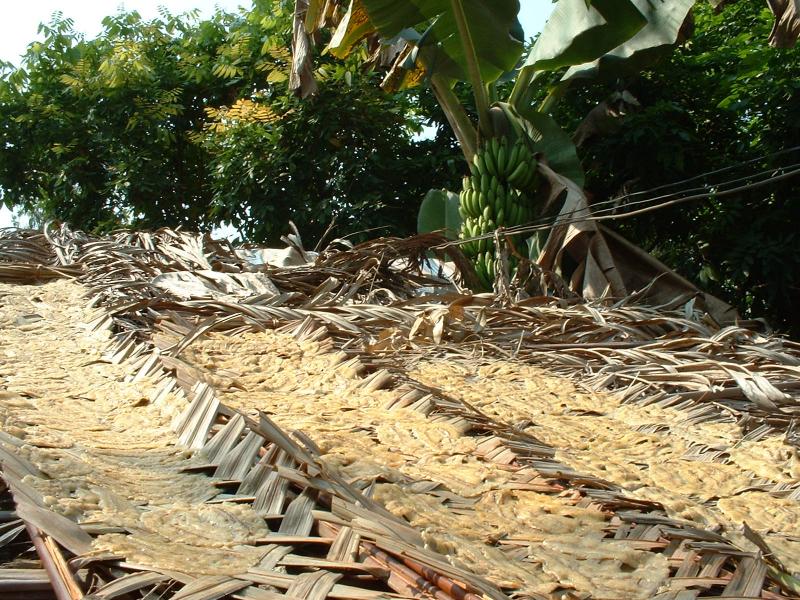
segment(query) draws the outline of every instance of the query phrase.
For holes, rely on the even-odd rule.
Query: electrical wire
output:
[[[568,224],[576,222],[597,219],[601,217],[605,220],[612,218],[620,218],[631,213],[614,213],[615,209],[595,210],[591,209],[608,202],[593,205],[589,207],[583,207],[567,213],[561,213],[553,219],[552,217],[543,218],[523,225],[507,228],[507,232],[516,232],[522,228],[530,228],[541,224],[540,229],[549,229],[555,224]],[[697,194],[684,198],[695,199],[717,196],[726,191],[718,188],[763,175],[769,176],[760,182],[754,182],[759,185],[775,179],[774,171],[782,169],[771,169],[744,178],[740,178],[701,188],[695,188],[690,191],[714,189],[702,194]],[[645,212],[670,205],[673,201],[668,199],[685,192],[681,191],[673,194],[637,201],[627,204],[626,206],[645,204],[659,200],[663,201]],[[742,186],[733,191],[738,192],[748,188],[748,186]],[[791,168],[800,167],[799,163],[783,168]],[[574,219],[564,218],[580,214],[583,215]],[[795,174],[791,171],[790,175]]]
[[[800,162],[782,167],[769,169],[753,174],[719,183],[693,188],[689,188],[672,193],[636,201],[625,203],[625,208],[646,204],[657,201],[664,201],[664,206],[671,198],[685,193],[707,191],[703,197],[708,197],[719,195],[720,188],[767,175],[766,181],[774,180],[776,171],[788,169],[794,169],[800,167]],[[592,204],[590,208],[593,215],[606,215],[610,213],[615,213],[618,202],[615,199],[613,208],[607,209],[595,210],[601,206],[607,205],[613,201],[608,201]],[[573,213],[584,211],[585,209],[581,209],[564,214],[571,217]],[[541,223],[549,222],[550,221],[542,218]]]
[[[778,171],[786,169],[800,167],[800,162],[782,167],[776,167],[764,170],[756,173],[719,183],[712,184],[691,188],[686,188],[671,193],[631,202],[626,202],[625,206],[632,206],[659,200],[664,200],[681,194],[698,192],[721,186],[726,186],[748,180],[765,175],[770,175]],[[593,208],[611,204],[615,206],[619,205],[621,201],[639,194],[639,192],[621,196],[605,201],[593,204]],[[652,191],[661,188],[652,188]]]
[[[616,212],[617,199],[602,202],[590,207],[584,207],[565,213],[561,213],[554,218],[548,217],[524,224],[503,229],[502,235],[513,235],[548,230],[557,225],[561,226],[579,222],[612,220],[631,217],[691,201],[714,197],[724,197],[760,187],[790,178],[800,173],[800,162],[791,165],[765,170],[755,174],[697,188],[692,188],[653,198],[635,201],[627,204],[629,206],[653,203],[660,200],[657,204],[626,212]],[[475,237],[459,240],[455,240],[436,246],[437,249],[444,249],[450,246],[459,245],[472,241],[494,238],[496,232],[492,231]],[[765,176],[763,179],[729,189],[720,189],[739,182]],[[591,209],[612,203],[616,206],[609,209],[595,211]],[[674,198],[689,191],[697,191],[706,190],[705,192]],[[785,154],[800,147],[800,146],[781,152]],[[667,185],[652,189],[662,189]],[[786,173],[785,169],[794,169]],[[777,171],[785,171],[777,175]],[[572,219],[576,215],[582,215]]]
[[[689,182],[709,176],[736,169],[740,167],[744,166],[800,150],[800,145],[768,154],[714,170],[696,175],[689,178],[662,185],[652,188],[624,195],[614,199],[617,200],[650,193],[662,189]]]
[[[639,191],[621,195],[604,201],[592,204],[592,208],[596,209],[603,206],[610,205],[617,206],[623,201],[638,196],[650,194],[656,191],[710,176],[742,167],[751,164],[800,150],[800,145],[767,154],[718,169],[706,172],[681,180]],[[672,192],[668,194],[644,200],[639,200],[634,203],[626,203],[626,205],[647,202],[651,200],[660,199],[687,192],[694,192],[709,188],[712,184],[693,188],[686,188]],[[771,168],[756,174],[747,176],[742,178],[713,185],[726,185],[735,181],[741,181],[763,174],[786,168],[792,168],[798,165],[789,165],[787,166]]]
[[[657,200],[665,200],[681,194],[692,192],[698,192],[711,189],[729,185],[765,175],[769,175],[771,179],[773,173],[784,169],[800,167],[800,162],[795,164],[772,168],[753,174],[723,182],[692,188],[687,188],[663,195],[625,203],[625,207],[633,206],[653,202]],[[591,204],[592,214],[601,214],[609,212],[609,209],[603,209],[604,206],[612,206],[611,212],[615,211],[620,201],[645,192],[637,192],[627,195],[620,196],[612,199]],[[585,209],[581,209],[568,213],[564,213],[560,216],[571,216],[579,212],[585,212]],[[540,224],[550,223],[550,217],[539,219]],[[645,191],[648,192],[666,187],[667,186],[661,186]]]

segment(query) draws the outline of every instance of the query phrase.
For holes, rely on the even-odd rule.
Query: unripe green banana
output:
[[[513,203],[513,199],[512,195],[511,190],[507,189],[503,186],[500,191],[499,194],[501,201],[501,206],[506,214],[507,215],[509,214],[511,206]]]
[[[476,205],[478,215],[482,214],[488,202],[486,194],[482,193],[475,194],[477,200]]]
[[[485,265],[485,269],[488,277],[493,283],[494,280],[494,265],[493,254],[487,250],[483,255]]]
[[[497,176],[497,170],[494,158],[494,154],[491,148],[491,140],[488,145],[483,148],[479,153],[481,155],[485,165],[486,173],[493,176]]]
[[[484,177],[487,174],[484,155],[480,152],[477,152],[473,160],[475,166],[477,170],[477,177],[480,179]]]
[[[514,189],[511,194],[511,200],[510,204],[516,206],[520,205],[524,203],[524,198],[518,190]]]
[[[530,167],[527,178],[524,183],[524,189],[529,190],[533,190],[538,188],[538,172],[537,168],[538,164],[535,159],[531,159],[530,163]]]
[[[518,163],[521,149],[521,143],[515,143],[511,149],[505,170],[505,175],[507,180],[509,175],[513,172],[516,167]]]
[[[496,159],[497,169],[498,173],[498,177],[503,178],[506,176],[507,158],[507,145],[504,137],[498,144],[499,147],[497,152]]]
[[[528,167],[525,161],[519,163],[513,172],[508,178],[508,181],[518,189],[526,176]]]
[[[520,199],[518,194],[514,188],[510,189],[508,194],[507,213],[507,221],[509,218],[509,214],[514,211],[518,207],[520,203]]]
[[[514,224],[519,225],[524,224],[525,220],[524,219],[524,207],[520,204],[514,204]]]
[[[521,141],[520,153],[519,158],[520,162],[529,162],[533,160],[533,156],[529,148]]]
[[[484,289],[491,289],[492,286],[489,284],[488,277],[485,271],[485,266],[481,260],[477,260],[475,264],[475,271],[479,281],[481,285]]]
[[[460,196],[460,208],[462,208],[466,216],[464,219],[471,215],[470,204],[470,196],[471,190],[463,190]]]
[[[469,166],[471,174],[463,178],[459,207],[462,223],[460,235],[462,251],[475,266],[477,276],[482,285],[490,289],[495,278],[494,239],[491,233],[499,227],[513,227],[529,223],[532,213],[532,205],[528,194],[534,194],[539,184],[537,163],[530,149],[525,132],[517,131],[517,139],[512,143],[506,137],[494,137],[484,141]],[[517,260],[508,260],[512,270],[516,270]]]
[[[485,175],[480,178],[480,193],[483,197],[487,195],[490,187],[490,176]]]
[[[491,185],[488,193],[487,196],[487,204],[494,206],[496,202],[496,191],[491,188]]]
[[[471,184],[471,189],[474,191],[480,191],[481,179],[479,175],[474,175],[470,178]]]
[[[508,210],[505,214],[506,227],[512,227],[519,224],[516,218],[517,215],[518,205],[510,202]]]

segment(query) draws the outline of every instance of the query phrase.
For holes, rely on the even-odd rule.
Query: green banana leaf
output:
[[[587,62],[598,58],[631,38],[647,24],[647,19],[632,0],[559,0],[546,24],[523,65],[524,69],[539,70],[551,70]]]
[[[571,138],[550,116],[532,109],[523,109],[519,114],[533,127],[525,127],[534,142],[533,151],[536,153],[541,152],[552,170],[567,178],[580,187],[584,185],[585,175],[576,147]]]
[[[654,2],[650,0],[631,0],[647,20],[647,24],[630,39],[593,61],[573,66],[567,71],[562,80],[566,81],[581,78],[591,78],[599,76],[615,76],[623,72],[638,72],[643,67],[653,62],[670,50],[677,42],[681,28],[696,0],[671,0],[667,2]]]
[[[405,29],[425,30],[418,42],[418,57],[423,61],[429,76],[439,74],[451,79],[464,81],[468,80],[467,56],[457,24],[451,0],[351,0],[355,4],[363,6],[371,23],[383,38],[392,38],[403,35]],[[523,52],[523,34],[517,17],[520,8],[519,0],[459,0],[463,8],[477,62],[484,82],[490,83],[515,67]]]
[[[647,20],[631,0],[559,0],[520,70],[510,98],[511,103],[518,109],[530,102],[530,90],[537,73],[590,62],[602,56],[631,38],[647,24]]]
[[[459,198],[458,194],[442,189],[430,189],[423,201],[418,214],[418,233],[425,233],[443,230],[448,239],[457,239],[462,220],[458,211],[459,203]]]

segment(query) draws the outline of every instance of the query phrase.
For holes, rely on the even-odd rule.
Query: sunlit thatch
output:
[[[42,567],[58,596],[211,598],[324,597],[341,598],[414,597],[463,598],[520,596],[697,598],[715,596],[782,598],[798,592],[782,544],[797,548],[796,523],[781,531],[758,526],[737,533],[724,519],[743,510],[738,499],[757,492],[777,506],[793,507],[800,495],[788,456],[785,475],[751,471],[768,455],[735,455],[768,438],[793,444],[800,392],[800,346],[744,327],[720,328],[687,301],[676,307],[646,307],[630,299],[588,305],[574,298],[529,297],[512,287],[500,295],[471,295],[420,269],[426,249],[442,242],[437,236],[377,240],[357,247],[325,250],[313,263],[288,268],[251,264],[227,243],[180,231],[124,232],[101,238],[51,226],[44,232],[0,230],[0,283],[38,283],[57,278],[75,279],[83,286],[93,314],[82,312],[91,332],[109,332],[110,340],[97,346],[72,330],[69,316],[80,314],[64,295],[58,325],[40,319],[36,303],[55,304],[67,288],[30,302],[6,287],[15,326],[5,337],[69,362],[60,378],[48,384],[45,365],[31,366],[26,380],[21,357],[10,357],[21,373],[1,373],[3,476],[18,506],[2,540],[19,562],[31,559],[21,539],[23,523],[37,544],[38,561],[22,574],[13,562],[0,583],[10,589],[42,589]],[[566,397],[565,422],[608,412],[590,392],[579,401],[580,388],[613,393],[613,407],[653,407],[670,413],[669,429],[698,437],[684,448],[698,462],[745,468],[747,487],[702,494],[698,509],[712,511],[706,523],[678,517],[663,500],[634,493],[612,474],[600,476],[590,461],[577,462],[591,473],[564,464],[570,453],[534,435],[559,419],[558,404],[542,408],[540,423],[525,423],[525,400],[503,407],[502,396],[538,373],[514,376],[512,371],[545,367],[553,383],[546,393]],[[468,527],[461,533],[424,525],[424,521],[490,520],[483,503],[502,489],[506,495],[532,493],[552,503],[547,519],[586,519],[582,556],[549,538],[546,529],[535,535],[522,522],[516,535],[495,536]],[[385,453],[388,470],[342,463],[348,434],[365,455]],[[456,476],[459,462],[447,463],[448,452],[469,468],[497,473],[494,485],[472,490]],[[412,450],[412,438],[438,429],[460,444],[458,450]],[[352,398],[338,425],[315,417],[314,401]],[[283,380],[271,382],[253,353],[269,342],[263,361],[283,355]],[[102,359],[78,359],[70,347],[48,347],[48,330],[89,353],[101,352]],[[363,419],[368,414],[382,422],[407,419],[407,432],[381,433]],[[125,484],[133,467],[160,483],[160,488]],[[90,380],[104,365],[121,381],[116,388]],[[74,460],[67,487],[46,474],[69,466]],[[389,437],[411,435],[392,460]],[[280,413],[280,394],[298,401],[298,409]],[[71,402],[59,389],[82,380]],[[326,434],[345,446],[317,447]],[[169,539],[178,513],[182,533]],[[173,448],[193,449],[192,455],[171,454]],[[208,530],[196,540],[185,532]]]

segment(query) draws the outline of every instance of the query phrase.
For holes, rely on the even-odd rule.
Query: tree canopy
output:
[[[291,218],[312,241],[335,219],[337,235],[378,226],[401,232],[414,231],[416,209],[428,188],[439,186],[448,178],[448,158],[458,151],[446,140],[417,140],[419,121],[406,94],[387,95],[378,88],[376,73],[364,69],[358,56],[344,62],[321,56],[315,74],[321,88],[312,101],[300,102],[287,87],[292,8],[289,2],[264,2],[238,14],[219,12],[206,21],[193,14],[175,16],[163,11],[159,19],[144,22],[135,11],[106,17],[102,34],[88,41],[74,33],[71,20],[59,14],[40,30],[45,40],[30,45],[20,68],[4,64],[0,87],[0,185],[3,203],[45,217],[66,220],[88,229],[107,229],[125,225],[151,228],[163,225],[207,228],[228,221],[252,241],[276,240]]]

